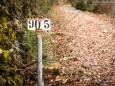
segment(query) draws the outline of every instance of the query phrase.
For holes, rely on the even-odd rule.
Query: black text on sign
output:
[[[43,20],[39,19],[28,19],[28,23],[27,21],[28,25],[28,29],[31,30],[39,29],[44,30],[49,30],[51,26],[50,19],[41,19]]]

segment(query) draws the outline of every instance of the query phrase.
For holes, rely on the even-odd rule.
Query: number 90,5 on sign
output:
[[[39,19],[28,19],[28,23],[27,21],[28,25],[28,29],[31,30],[39,29],[44,30],[49,30],[51,26],[51,24],[50,19],[41,19],[43,20]]]

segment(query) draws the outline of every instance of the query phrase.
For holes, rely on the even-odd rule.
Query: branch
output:
[[[29,63],[24,66],[23,68],[26,68],[31,66],[35,64],[36,62],[37,64],[37,58],[36,60]]]

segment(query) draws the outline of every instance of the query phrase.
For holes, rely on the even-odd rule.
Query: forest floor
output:
[[[49,86],[115,86],[115,23],[113,19],[104,14],[96,14],[89,12],[85,12],[78,10],[75,9],[69,5],[63,5],[55,7],[54,11],[55,15],[59,17],[58,26],[54,25],[54,28],[52,28],[52,32],[58,32],[58,34],[53,41],[55,43],[57,43],[58,48],[56,52],[58,52],[58,54],[60,57],[61,58],[57,60],[60,62],[59,66],[60,74],[56,76],[51,76],[51,75],[44,77],[44,80],[48,80],[47,81],[45,84]]]

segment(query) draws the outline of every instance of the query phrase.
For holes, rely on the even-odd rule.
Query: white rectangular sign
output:
[[[28,19],[28,23],[27,21],[28,25],[28,29],[31,30],[41,29],[42,30],[49,30],[51,28],[51,24],[50,19],[46,19],[48,18],[44,19]]]

